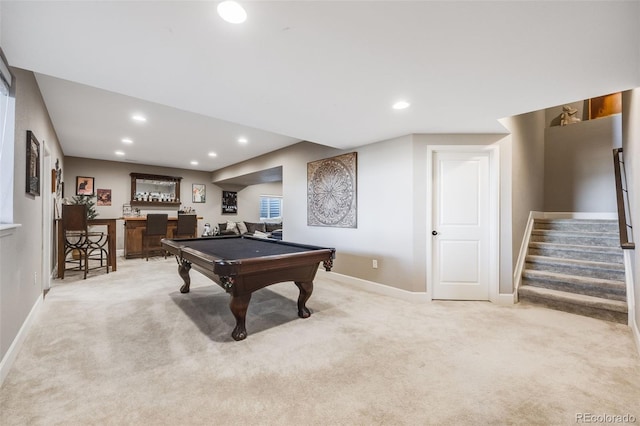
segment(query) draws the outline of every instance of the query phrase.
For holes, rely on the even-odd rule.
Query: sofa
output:
[[[262,222],[232,221],[228,221],[225,223],[219,223],[216,235],[248,235],[258,237],[282,240],[282,222],[273,223],[271,222]]]

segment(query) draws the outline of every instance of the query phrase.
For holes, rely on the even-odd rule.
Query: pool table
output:
[[[300,290],[297,304],[299,317],[306,318],[312,315],[305,304],[313,292],[313,283],[320,261],[328,272],[331,269],[336,250],[332,249],[277,240],[244,236],[213,237],[178,239],[162,239],[161,244],[164,249],[175,256],[178,263],[178,273],[184,282],[180,289],[181,293],[188,293],[190,288],[189,272],[192,267],[217,283],[231,296],[230,309],[236,320],[236,325],[231,335],[236,341],[245,339],[247,335],[245,320],[252,293],[257,290],[279,282],[293,281]]]

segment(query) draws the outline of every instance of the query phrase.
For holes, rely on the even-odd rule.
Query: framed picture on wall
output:
[[[111,206],[111,189],[98,189],[96,190],[97,194],[97,205],[100,206]]]
[[[589,119],[594,119],[609,116],[615,114],[621,113],[622,107],[622,101],[621,92],[616,93],[589,99]]]
[[[233,191],[222,191],[222,214],[233,214],[237,213],[237,192]]]
[[[32,131],[27,131],[26,144],[26,193],[35,196],[40,196],[40,144]]]
[[[192,184],[192,202],[195,203],[205,203],[206,199],[206,188],[205,184]]]
[[[94,186],[95,180],[93,177],[77,176],[76,179],[76,195],[87,195],[91,196],[95,195],[94,192]]]

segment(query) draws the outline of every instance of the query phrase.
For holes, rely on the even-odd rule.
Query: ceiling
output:
[[[0,6],[0,43],[10,65],[34,72],[65,155],[208,171],[212,171],[304,140],[344,149],[414,133],[503,133],[500,118],[640,86],[640,2],[476,1],[241,1],[249,16],[245,24],[230,24],[217,17],[215,1],[1,1]],[[393,110],[390,105],[401,98],[412,104],[407,110]],[[147,121],[141,124],[130,120],[133,113],[145,114]],[[134,140],[129,146],[120,142],[124,136]],[[249,141],[244,145],[236,141],[242,136]]]

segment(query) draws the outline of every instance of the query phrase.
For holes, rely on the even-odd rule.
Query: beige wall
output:
[[[308,162],[348,152],[305,142],[213,173],[213,180],[223,180],[278,166],[283,166],[283,193],[285,205],[284,239],[337,248],[335,272],[413,292],[423,292],[427,290],[426,247],[431,229],[426,223],[426,199],[430,190],[426,188],[427,150],[428,145],[484,145],[499,144],[501,150],[508,153],[501,157],[501,170],[510,164],[510,135],[413,135],[366,145],[357,149],[357,186],[358,224],[356,229],[307,226],[306,171]],[[501,227],[501,263],[506,264],[505,273],[500,272],[501,291],[512,292],[511,245],[511,228],[509,219]],[[501,173],[501,187],[507,189],[501,208],[501,215],[511,216],[509,173]],[[372,259],[378,260],[378,269],[372,267]]]
[[[629,184],[629,195],[631,222],[634,226],[632,232],[632,238],[636,245],[636,249],[632,251],[632,262],[635,310],[635,329],[637,333],[640,328],[640,87],[623,93],[623,110],[622,133],[623,156],[625,161],[626,176]]]
[[[267,195],[282,196],[282,182],[275,182],[271,183],[268,183],[252,185],[246,187],[238,192],[238,219],[251,222],[259,222],[260,218],[260,196]],[[283,222],[286,215],[285,209],[283,207]]]
[[[14,222],[22,225],[11,233],[0,237],[0,357],[4,357],[28,315],[40,296],[47,281],[42,278],[43,258],[43,245],[53,245],[53,240],[49,241],[43,234],[44,220],[52,224],[53,211],[43,212],[43,201],[45,197],[51,198],[52,194],[48,185],[51,169],[41,168],[41,177],[43,181],[40,196],[33,197],[25,193],[26,158],[26,131],[31,129],[41,144],[41,160],[46,160],[45,151],[49,153],[48,159],[54,167],[57,158],[64,164],[62,152],[35,79],[33,73],[21,69],[11,68],[16,80],[16,114],[14,162]]]
[[[545,169],[544,210],[550,212],[616,212],[614,175],[613,171],[612,148],[621,146],[621,114],[559,127],[552,127],[545,129]]]
[[[180,188],[182,205],[193,208],[203,219],[198,221],[198,236],[202,233],[205,223],[214,223],[217,216],[221,210],[221,189],[211,183],[211,174],[207,172],[135,164],[123,162],[116,162],[73,157],[66,157],[63,172],[63,179],[65,183],[65,198],[71,199],[75,194],[75,184],[77,176],[95,177],[95,189],[112,189],[112,206],[95,206],[99,218],[118,218],[123,216],[123,204],[129,204],[131,196],[131,180],[130,173],[146,173],[182,177]],[[194,183],[206,185],[205,203],[192,203],[191,190]],[[171,216],[177,216],[177,208],[152,208],[146,207],[141,209],[141,215],[151,212],[167,213]],[[124,249],[124,230],[122,225],[117,227],[117,249]],[[122,220],[117,223],[122,224]]]
[[[502,120],[503,125],[512,133],[512,163],[511,167],[512,201],[512,261],[511,265],[512,269],[516,264],[529,217],[530,211],[544,211],[544,146],[545,111],[539,111],[516,116]]]

